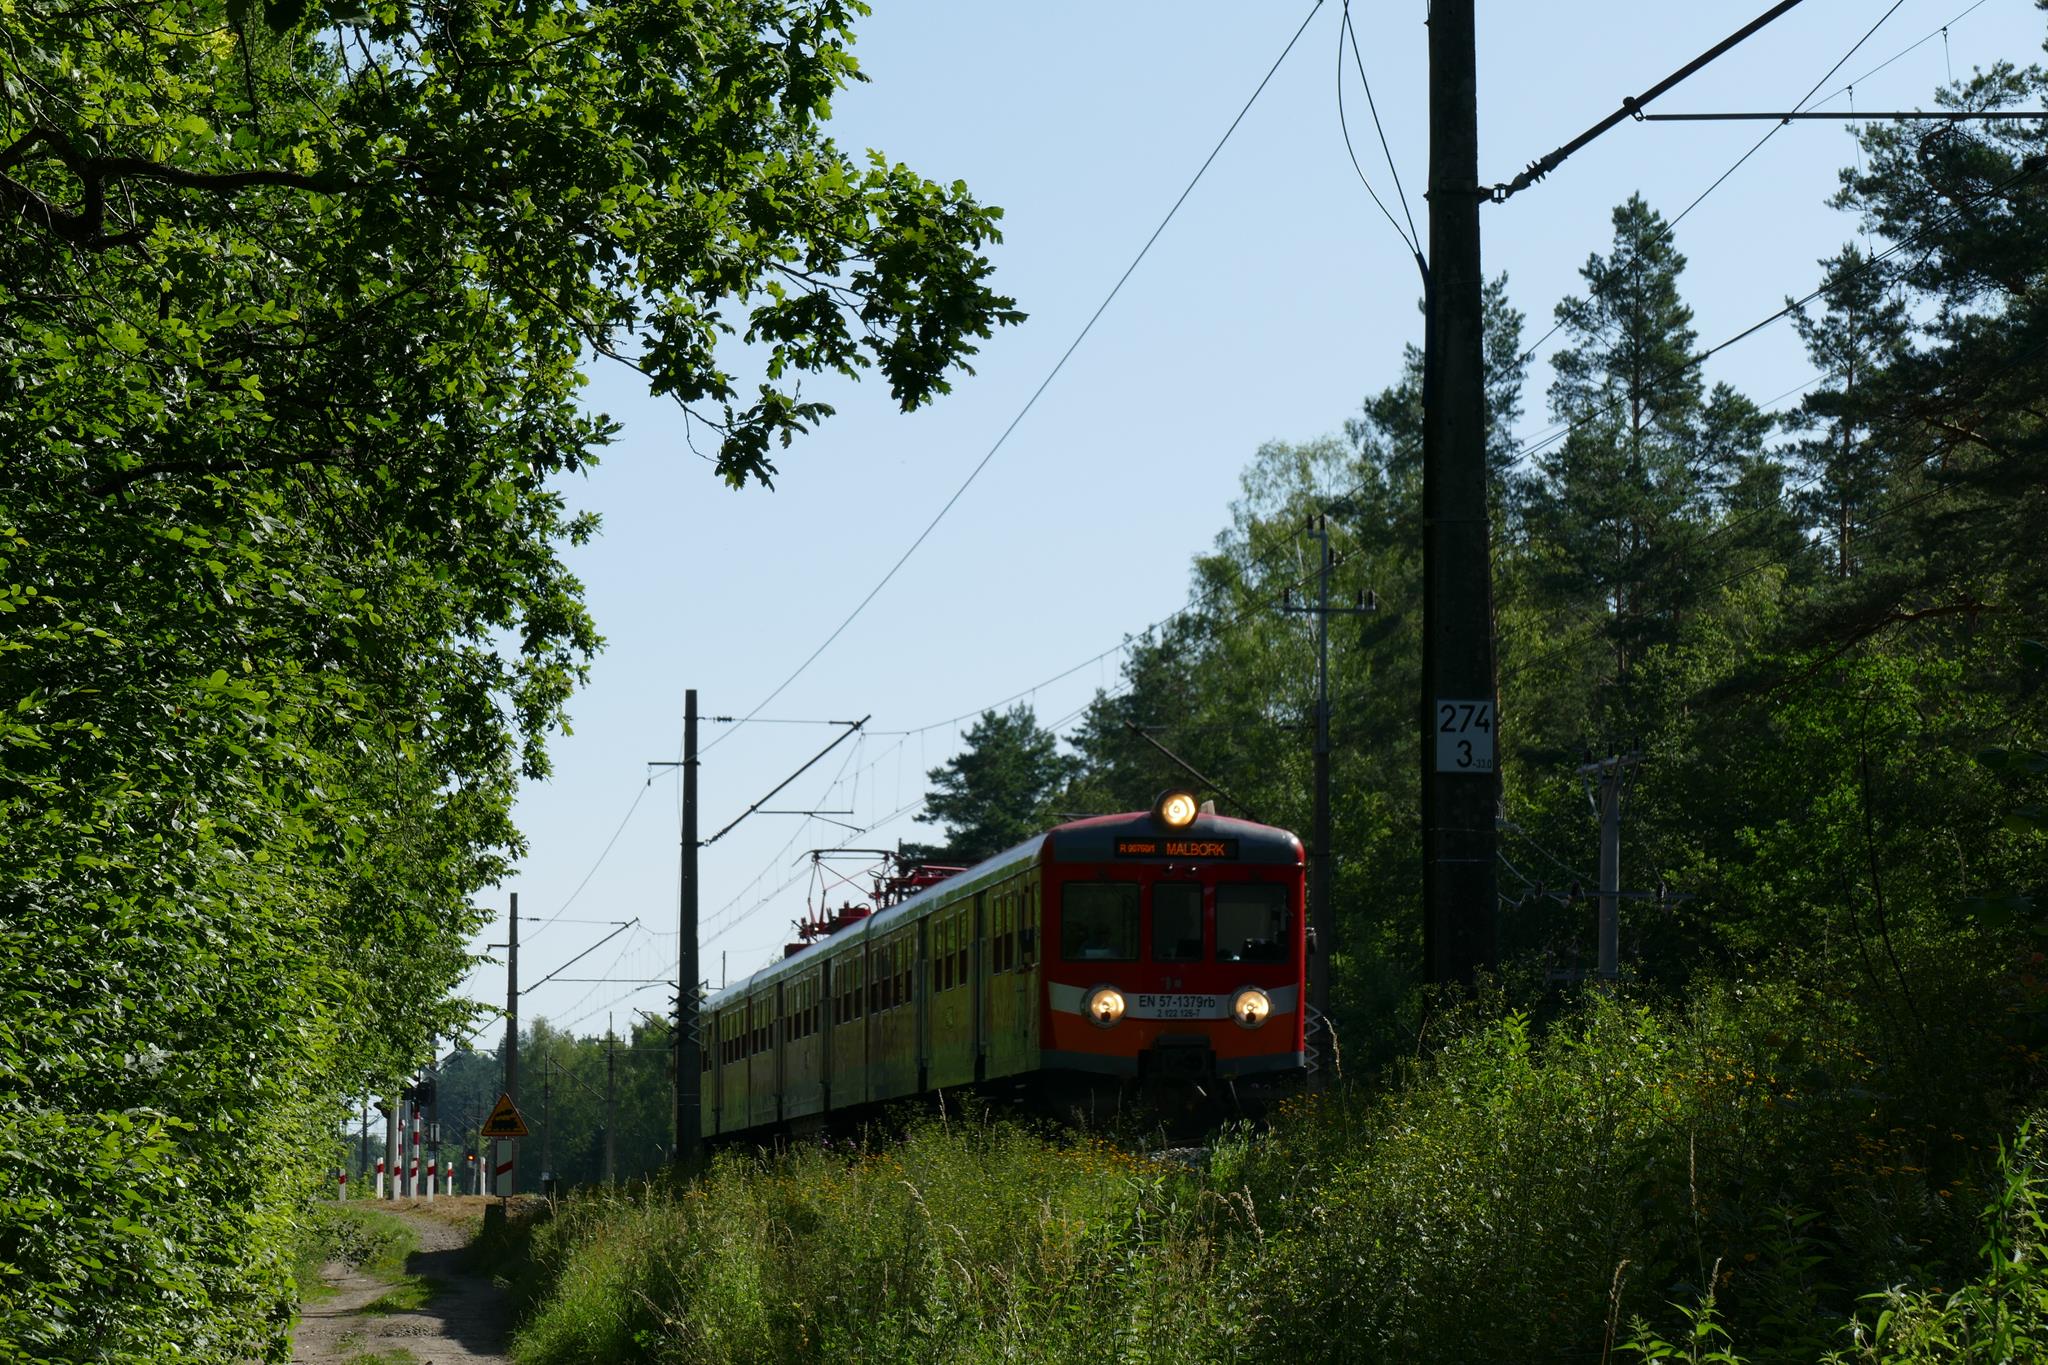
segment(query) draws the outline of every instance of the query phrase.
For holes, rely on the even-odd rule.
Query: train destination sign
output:
[[[1239,845],[1237,839],[1217,839],[1184,837],[1159,836],[1155,837],[1120,837],[1115,840],[1114,852],[1117,858],[1165,858],[1232,861],[1239,857]]]

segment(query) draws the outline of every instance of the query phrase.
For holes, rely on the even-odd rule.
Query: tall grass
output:
[[[1006,1123],[933,1123],[882,1149],[838,1152],[808,1146],[775,1158],[722,1157],[680,1195],[664,1190],[575,1198],[537,1234],[533,1255],[552,1286],[518,1346],[521,1361],[784,1361],[1236,1360],[1256,1330],[1239,1311],[1242,1282],[1223,1253],[1240,1242],[1249,1214],[1161,1164],[1092,1140],[1047,1140]]]
[[[1852,1000],[1785,985],[1705,988],[1665,1009],[1594,992],[1545,1025],[1495,1002],[1440,1025],[1441,1046],[1374,1089],[1296,1101],[1268,1125],[1225,1133],[1195,1165],[1152,1159],[1085,1136],[1034,1133],[1009,1122],[925,1122],[889,1146],[722,1157],[686,1187],[572,1198],[534,1237],[535,1301],[517,1349],[522,1362],[1039,1361],[1600,1361],[1657,1339],[1633,1321],[1669,1321],[1676,1302],[1709,1330],[1691,1341],[1703,1360],[1725,1332],[1758,1361],[1809,1361],[1852,1343],[1860,1290],[1895,1284],[1907,1295],[1961,1282],[1979,1247],[1973,1212],[1999,1183],[1991,1156],[2032,1063],[1992,1029],[1955,1031],[1978,1050],[1887,1051],[1867,1034]]]

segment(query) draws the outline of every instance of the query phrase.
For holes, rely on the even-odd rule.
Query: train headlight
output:
[[[1113,1025],[1123,1017],[1127,1007],[1124,995],[1114,988],[1105,986],[1091,992],[1087,1000],[1087,1013],[1091,1020],[1100,1027],[1107,1028]]]
[[[1169,827],[1177,829],[1190,825],[1199,813],[1199,804],[1192,793],[1179,790],[1167,790],[1156,799],[1154,810],[1155,818]]]
[[[1270,1015],[1272,1007],[1270,998],[1263,990],[1253,987],[1240,989],[1233,998],[1231,1011],[1234,1019],[1241,1028],[1254,1029],[1262,1026]]]

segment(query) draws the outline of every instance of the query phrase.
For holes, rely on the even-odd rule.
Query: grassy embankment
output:
[[[1920,976],[1917,1030],[1866,1017],[1847,994],[1789,986],[1709,987],[1662,1009],[1590,994],[1544,1023],[1496,1005],[1453,1020],[1439,1049],[1376,1086],[1293,1105],[1266,1130],[1226,1134],[1196,1167],[1145,1157],[1093,1137],[1035,1133],[999,1119],[920,1123],[902,1142],[866,1150],[803,1148],[775,1157],[723,1156],[686,1188],[573,1197],[534,1234],[521,1362],[1156,1360],[1701,1360],[1718,1348],[1750,1361],[1948,1359],[1927,1346],[1945,1335],[2004,1350],[1981,1358],[2025,1358],[2048,1333],[2039,1140],[2024,1127],[2037,1059],[2018,1033],[2032,1020],[1973,974]]]

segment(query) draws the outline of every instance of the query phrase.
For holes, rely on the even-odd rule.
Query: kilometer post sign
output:
[[[1495,770],[1495,706],[1491,699],[1440,699],[1435,702],[1435,771],[1439,773],[1490,774]]]

